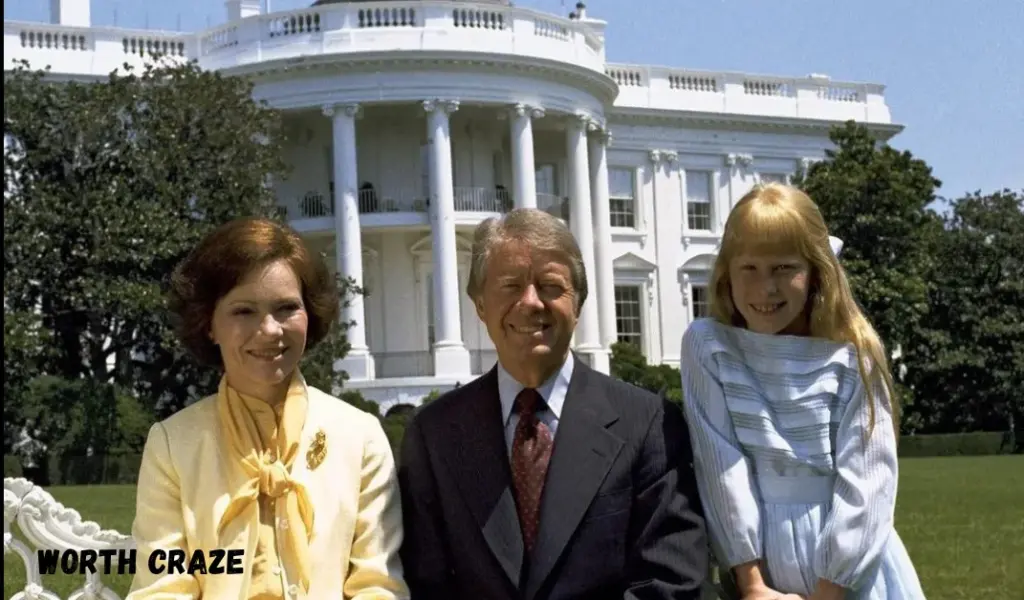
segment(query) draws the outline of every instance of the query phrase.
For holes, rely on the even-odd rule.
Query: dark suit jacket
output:
[[[470,383],[445,394],[418,412],[407,427],[401,452],[399,474],[404,516],[405,537],[401,553],[405,574],[415,600],[556,600],[573,599],[698,600],[709,565],[703,516],[692,467],[692,452],[681,410],[651,393],[599,373],[577,359],[559,422],[542,501],[540,530],[532,558],[526,558],[513,495],[499,398],[496,368]]]

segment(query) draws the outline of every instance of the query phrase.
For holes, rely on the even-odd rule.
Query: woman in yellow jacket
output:
[[[339,311],[335,281],[323,263],[294,232],[270,220],[244,219],[228,223],[210,234],[176,270],[172,279],[171,303],[182,342],[201,361],[221,367],[223,374],[217,392],[152,426],[146,443],[137,488],[137,510],[132,532],[138,548],[136,575],[128,598],[247,600],[321,599],[386,600],[409,598],[398,554],[402,539],[402,519],[393,455],[378,419],[306,384],[298,367],[303,354],[326,336]],[[233,551],[235,568],[228,571],[226,558],[213,570],[214,551]],[[185,569],[170,569],[170,553],[183,554]],[[186,568],[197,555],[207,560],[206,570]]]

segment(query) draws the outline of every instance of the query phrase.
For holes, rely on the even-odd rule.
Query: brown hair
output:
[[[306,347],[307,352],[326,337],[339,312],[339,298],[337,284],[321,257],[310,251],[302,239],[294,230],[268,219],[242,218],[222,225],[207,235],[171,275],[169,295],[169,306],[175,321],[177,335],[185,347],[204,365],[222,367],[221,354],[209,336],[213,314],[218,301],[226,295],[251,271],[278,260],[287,261],[301,283],[303,300],[309,318]]]
[[[521,241],[538,250],[549,251],[563,255],[569,270],[577,301],[576,311],[578,315],[588,295],[587,277],[581,252],[574,236],[562,220],[542,210],[526,208],[513,210],[499,218],[495,217],[487,219],[477,226],[474,236],[470,271],[466,291],[470,298],[477,300],[482,292],[486,275],[486,265],[490,254],[497,245],[509,241]]]

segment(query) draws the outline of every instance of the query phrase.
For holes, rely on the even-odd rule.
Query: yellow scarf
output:
[[[256,423],[246,407],[240,393],[228,384],[226,376],[221,380],[216,401],[221,429],[235,460],[249,479],[233,496],[218,526],[219,533],[252,503],[256,503],[261,495],[284,499],[286,524],[283,533],[285,554],[298,565],[300,582],[308,590],[309,574],[309,543],[313,528],[313,509],[306,487],[299,482],[291,479],[290,470],[299,448],[299,442],[306,417],[308,400],[304,378],[297,371],[290,383],[279,425],[268,448],[261,452],[262,443]]]

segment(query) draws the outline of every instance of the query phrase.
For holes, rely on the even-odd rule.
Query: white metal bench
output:
[[[4,555],[15,554],[21,558],[26,574],[25,589],[14,594],[9,600],[62,600],[56,594],[43,588],[39,570],[37,550],[93,549],[129,550],[136,547],[131,536],[112,530],[105,530],[97,523],[83,520],[77,511],[58,502],[43,488],[24,478],[4,478]],[[83,586],[70,593],[67,600],[122,600],[117,594],[102,583],[100,574],[86,574]],[[710,580],[704,594],[707,600],[717,599],[717,587]],[[12,526],[15,522],[28,544],[12,535]],[[112,563],[116,572],[116,558]]]
[[[21,558],[26,574],[25,589],[14,594],[9,600],[61,600],[57,595],[43,587],[39,570],[37,551],[42,550],[93,549],[131,550],[135,543],[130,536],[111,530],[105,530],[97,523],[83,520],[77,511],[58,502],[46,490],[23,478],[4,478],[4,555],[15,554]],[[68,596],[68,600],[121,600],[117,594],[102,583],[100,573],[85,575],[83,585]],[[12,526],[15,522],[27,543],[13,536]],[[116,573],[117,561],[112,561]]]

